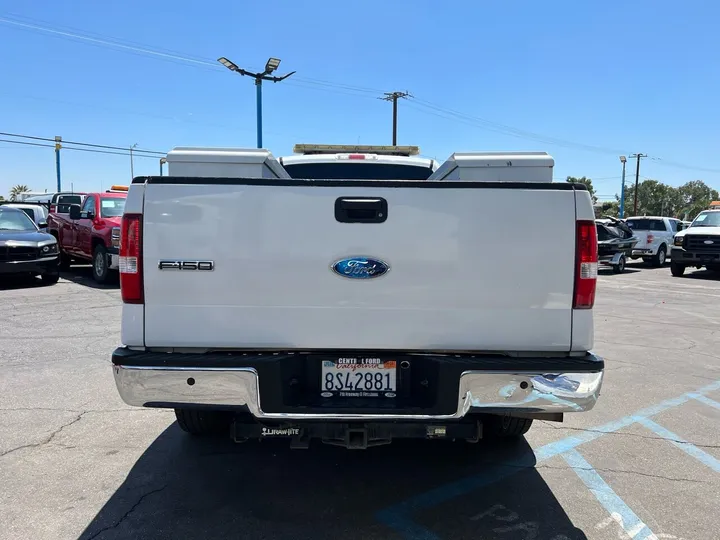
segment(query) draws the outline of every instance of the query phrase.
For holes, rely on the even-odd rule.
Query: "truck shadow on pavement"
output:
[[[238,445],[226,439],[197,440],[182,433],[175,423],[166,429],[137,460],[124,481],[79,537],[86,540],[132,538],[156,539],[235,538],[287,539],[492,538],[551,540],[578,540],[588,538],[574,526],[535,467],[535,456],[525,440],[511,442],[482,442],[476,445],[434,441],[399,442],[358,452],[314,443],[309,450],[290,450],[288,440],[268,440]],[[471,476],[497,473],[500,467],[506,469],[497,481],[468,494],[456,497],[451,492],[433,499],[445,486]],[[393,522],[394,507],[410,500],[411,506],[403,519]],[[421,494],[422,503],[415,502]]]
[[[115,275],[110,275],[107,282],[103,284],[99,284],[94,280],[91,266],[87,265],[87,266],[82,265],[80,266],[72,266],[67,270],[61,271],[61,278],[86,287],[98,289],[119,289],[119,277],[115,272]]]

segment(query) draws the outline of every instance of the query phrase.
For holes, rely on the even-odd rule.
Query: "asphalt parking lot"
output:
[[[170,411],[136,409],[125,406],[116,394],[108,359],[120,336],[120,297],[117,285],[94,287],[88,268],[75,268],[52,287],[12,283],[0,288],[0,539],[218,538],[311,539],[446,539],[481,538],[553,540],[636,538],[717,539],[720,532],[720,278],[706,272],[690,272],[683,278],[671,278],[669,269],[630,264],[625,275],[602,271],[595,310],[596,351],[606,359],[607,373],[600,402],[590,413],[567,415],[564,424],[536,422],[523,442],[470,445],[434,442],[400,443],[359,452],[316,444],[307,451],[291,451],[283,440],[237,445],[225,439],[194,441],[179,430]]]

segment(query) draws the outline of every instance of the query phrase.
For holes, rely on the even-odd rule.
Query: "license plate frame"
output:
[[[385,358],[374,356],[344,356],[335,358],[328,358],[320,360],[320,374],[319,387],[320,395],[323,399],[338,398],[395,398],[398,394],[399,386],[398,361],[394,358]]]

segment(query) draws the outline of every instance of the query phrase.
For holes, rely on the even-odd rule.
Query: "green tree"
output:
[[[686,217],[691,220],[695,218],[699,212],[708,208],[710,204],[713,200],[718,200],[719,196],[718,191],[709,187],[702,180],[695,180],[686,183],[678,188],[681,204],[682,217]]]
[[[4,197],[0,195],[0,202],[4,202],[5,201]]]
[[[637,215],[652,215],[674,217],[680,212],[681,205],[681,199],[678,189],[656,180],[648,179],[638,184],[638,200]],[[630,217],[634,212],[634,185],[627,185],[625,193],[625,215]]]
[[[684,219],[692,219],[701,211],[709,207],[710,201],[718,199],[718,192],[708,186],[701,180],[692,181],[676,188],[656,180],[648,179],[638,184],[638,202],[637,215],[659,215]],[[625,188],[625,217],[632,216],[634,212],[634,185],[628,184]],[[617,194],[615,199],[620,200]]]
[[[600,207],[597,211],[598,217],[608,216],[613,217],[619,217],[619,201],[603,201]]]
[[[20,184],[13,186],[10,191],[10,200],[12,201],[16,201],[19,195],[25,192],[30,191],[30,189],[27,185],[23,185]]]
[[[587,188],[593,202],[593,203],[597,203],[597,198],[595,195],[595,191],[591,179],[584,176],[579,178],[578,177],[566,176],[566,182],[571,183],[577,183],[584,184]]]

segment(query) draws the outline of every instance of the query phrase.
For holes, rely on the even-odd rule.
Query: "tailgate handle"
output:
[[[381,223],[385,222],[387,218],[388,208],[387,202],[384,198],[378,197],[369,198],[349,197],[340,197],[335,202],[335,217],[338,222],[345,223]]]

